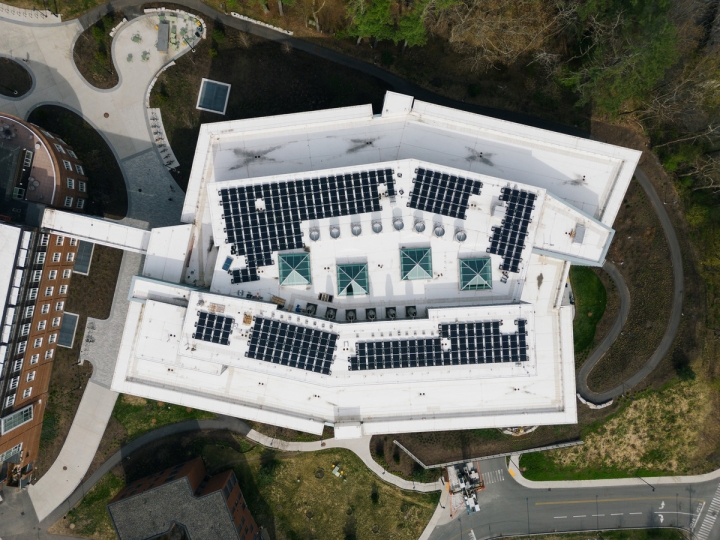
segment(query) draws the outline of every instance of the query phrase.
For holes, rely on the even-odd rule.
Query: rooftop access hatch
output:
[[[369,283],[367,263],[361,263],[359,264],[337,264],[338,296],[352,296],[365,295],[369,294]]]
[[[432,279],[432,257],[430,248],[407,248],[401,250],[401,259],[400,263],[401,269],[401,280]]]
[[[198,109],[224,115],[226,111],[231,85],[203,78],[201,82],[201,86],[196,107]]]
[[[310,259],[310,255],[305,252],[300,254],[287,254],[279,255],[279,278],[281,286],[286,286],[307,285],[311,284]]]
[[[459,264],[460,276],[460,290],[466,291],[473,290],[492,289],[492,270],[490,258],[474,258],[472,259],[461,259]]]

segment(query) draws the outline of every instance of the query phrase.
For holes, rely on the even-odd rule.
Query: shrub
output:
[[[209,50],[209,54],[210,58],[216,58],[218,55],[219,54],[217,49],[215,48],[210,48]]]
[[[93,26],[91,30],[91,33],[96,42],[101,43],[103,43],[105,39],[105,32],[98,26]]]
[[[223,30],[217,28],[212,31],[212,38],[215,42],[219,44],[223,43],[226,39],[226,35]]]
[[[371,500],[373,504],[377,505],[379,502],[379,491],[377,483],[373,483],[371,493]]]

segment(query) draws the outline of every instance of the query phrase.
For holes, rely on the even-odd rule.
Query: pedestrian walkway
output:
[[[718,514],[720,511],[720,484],[709,506],[704,519],[698,531],[695,535],[696,540],[708,540],[711,532],[715,524]]]
[[[482,473],[482,476],[485,486],[498,482],[503,482],[505,479],[504,475],[504,471],[500,469],[501,470],[496,470]]]
[[[0,3],[0,20],[6,20],[35,25],[54,25],[62,23],[62,16],[59,14],[53,14],[50,10],[24,9],[5,4]]]
[[[41,521],[58,507],[63,507],[65,512],[72,508],[65,502],[83,479],[94,457],[108,422],[118,395],[91,380],[88,383],[64,445],[58,457],[44,476],[37,483],[28,486],[28,492],[39,521]]]

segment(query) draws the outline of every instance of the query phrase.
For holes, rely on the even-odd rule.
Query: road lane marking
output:
[[[634,513],[629,513],[629,515],[642,515],[642,512],[636,512]]]
[[[613,514],[609,514],[612,516],[621,516],[625,514],[622,513],[617,513]]]
[[[496,470],[492,471],[483,473],[483,478],[485,485],[493,484],[493,483],[505,481],[504,477],[503,470]]]
[[[603,517],[606,515],[604,514],[600,514],[596,515],[592,515],[592,517]]]
[[[567,516],[555,516],[554,519],[563,519],[567,518]]]
[[[634,501],[657,500],[663,500],[665,497],[639,497],[637,498],[616,498],[600,499],[576,500],[568,501],[546,502],[536,502],[535,506],[548,505],[577,504],[583,504],[601,502],[615,502]],[[705,502],[701,499],[697,499],[698,502]]]
[[[573,518],[583,518],[587,516],[585,515],[580,515],[576,516],[573,516]]]

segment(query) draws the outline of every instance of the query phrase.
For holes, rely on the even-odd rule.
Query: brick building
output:
[[[221,540],[229,539],[254,540],[260,538],[260,531],[248,508],[234,472],[230,470],[211,476],[207,474],[202,459],[198,458],[166,469],[153,475],[134,481],[121,490],[107,506],[114,526],[120,540],[144,540],[168,533],[174,527],[182,527],[182,531],[188,540],[200,540],[210,538]]]
[[[88,182],[83,165],[71,146],[59,137],[30,123],[3,112],[0,116],[0,198],[2,202],[2,213],[8,215],[15,220],[20,219],[22,203],[34,203],[63,209],[69,211],[84,212],[87,204],[88,192]]]
[[[0,336],[0,481],[13,485],[23,484],[27,482],[38,452],[44,412],[47,401],[50,376],[64,314],[71,276],[78,248],[78,240],[40,232],[12,225],[0,224],[0,252],[4,255],[0,260],[0,312],[2,319],[2,332]]]

